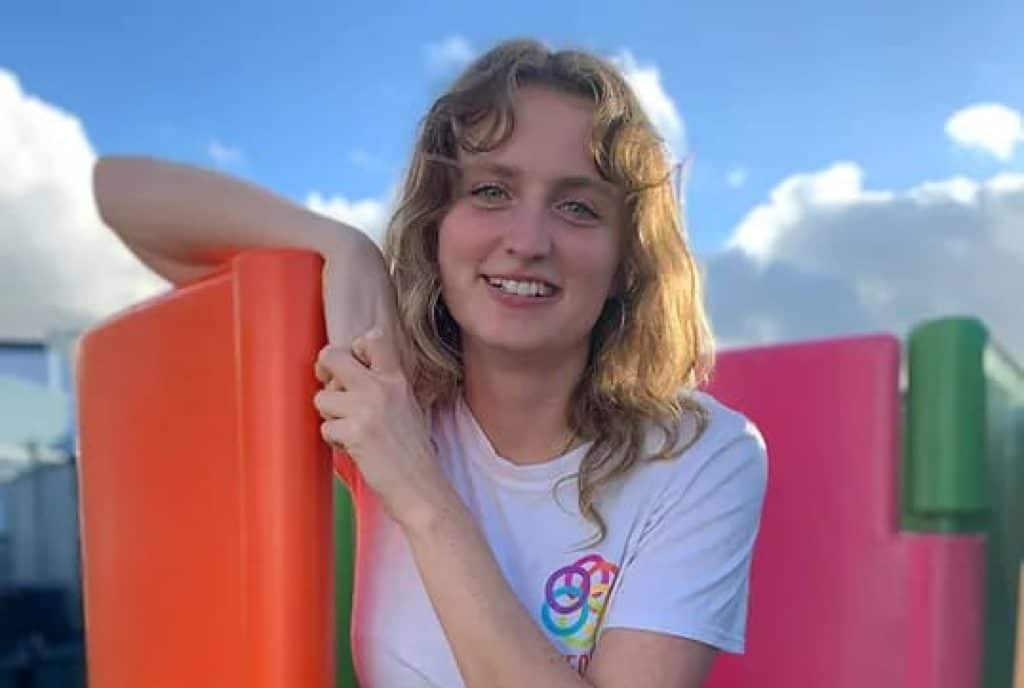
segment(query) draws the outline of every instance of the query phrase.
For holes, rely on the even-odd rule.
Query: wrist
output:
[[[450,527],[468,513],[461,498],[446,480],[442,480],[442,484],[435,487],[430,493],[396,514],[396,519],[410,543],[437,537],[446,528]]]

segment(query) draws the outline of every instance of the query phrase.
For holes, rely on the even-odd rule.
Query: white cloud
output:
[[[425,47],[428,69],[436,75],[448,75],[462,71],[476,57],[476,52],[466,38],[460,35],[451,35],[439,42],[429,44]]]
[[[225,144],[216,139],[212,139],[208,144],[207,149],[207,153],[211,160],[220,166],[225,167],[240,164],[244,162],[244,154],[240,147]]]
[[[964,108],[951,115],[945,125],[945,132],[953,141],[964,147],[980,149],[1003,161],[1007,161],[1012,157],[1015,147],[1024,140],[1024,120],[1021,113],[1004,105],[995,103],[981,103]]]
[[[791,176],[778,184],[764,203],[752,209],[736,228],[726,250],[707,262],[709,306],[722,339],[733,343],[799,339],[869,331],[888,331],[902,335],[922,320],[949,315],[973,315],[981,319],[1018,360],[1024,360],[1024,325],[1016,295],[1024,281],[1024,175],[1006,173],[982,182],[960,177],[922,183],[907,190],[866,190],[861,169],[854,163],[838,163],[825,170]]]
[[[736,229],[727,244],[729,248],[738,247],[754,259],[765,261],[773,257],[779,235],[803,220],[808,208],[820,208],[838,206],[858,200],[865,203],[874,201],[881,202],[888,201],[891,195],[885,192],[865,192],[862,188],[862,171],[855,163],[841,162],[822,172],[794,175],[784,180],[771,191],[769,202],[757,206],[749,212]]]
[[[0,338],[41,338],[52,332],[80,328],[166,288],[166,283],[146,269],[102,223],[91,194],[91,172],[96,157],[78,118],[23,91],[15,74],[0,68],[0,290]]]
[[[726,181],[729,187],[737,189],[744,185],[748,177],[748,170],[744,167],[736,167],[729,171],[726,176]]]
[[[679,161],[686,151],[685,127],[675,102],[663,88],[659,68],[651,65],[640,65],[629,51],[623,51],[611,61],[618,66],[640,101],[644,110],[668,146],[675,160]]]
[[[342,196],[337,195],[325,198],[321,193],[314,191],[307,195],[306,205],[310,210],[335,219],[360,229],[374,240],[377,244],[381,244],[386,226],[390,213],[390,205],[386,200],[369,198],[352,201]]]

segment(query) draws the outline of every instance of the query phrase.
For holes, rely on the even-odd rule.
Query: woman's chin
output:
[[[538,355],[551,350],[550,342],[522,337],[504,337],[502,338],[493,338],[477,341],[477,348],[481,351],[498,352],[506,354],[513,354],[525,356]]]
[[[571,356],[581,350],[585,356],[587,349],[586,341],[574,348],[563,340],[548,333],[533,333],[521,330],[516,331],[491,332],[483,336],[467,337],[464,330],[462,344],[464,355],[474,355],[512,357],[521,358],[525,360],[552,360]]]

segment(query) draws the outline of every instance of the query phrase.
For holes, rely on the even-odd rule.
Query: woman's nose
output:
[[[550,253],[552,246],[552,228],[550,224],[551,219],[546,208],[530,208],[525,205],[518,207],[519,212],[513,213],[506,229],[504,240],[506,251],[510,254],[516,255],[526,259],[534,259],[546,256]]]

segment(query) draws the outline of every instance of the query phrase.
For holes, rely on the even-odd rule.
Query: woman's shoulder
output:
[[[732,407],[704,391],[687,391],[682,393],[688,401],[678,419],[678,435],[671,459],[647,462],[648,475],[670,491],[684,490],[697,482],[715,482],[727,477],[743,482],[749,490],[762,491],[767,477],[767,446],[757,425],[740,410]],[[651,455],[664,447],[665,434],[653,425],[647,435],[647,449]],[[698,422],[698,414],[703,416],[704,422]]]
[[[699,390],[681,390],[678,397],[682,409],[674,421],[677,433],[676,450],[685,447],[687,453],[712,454],[734,443],[747,442],[764,447],[764,440],[756,424],[741,411],[728,405],[707,392]],[[664,447],[665,424],[650,422],[647,431],[647,450]]]
[[[698,442],[706,444],[709,449],[717,449],[738,441],[747,441],[764,447],[764,439],[759,429],[753,421],[740,410],[729,406],[707,392],[698,390],[687,395],[704,410],[707,423]]]

